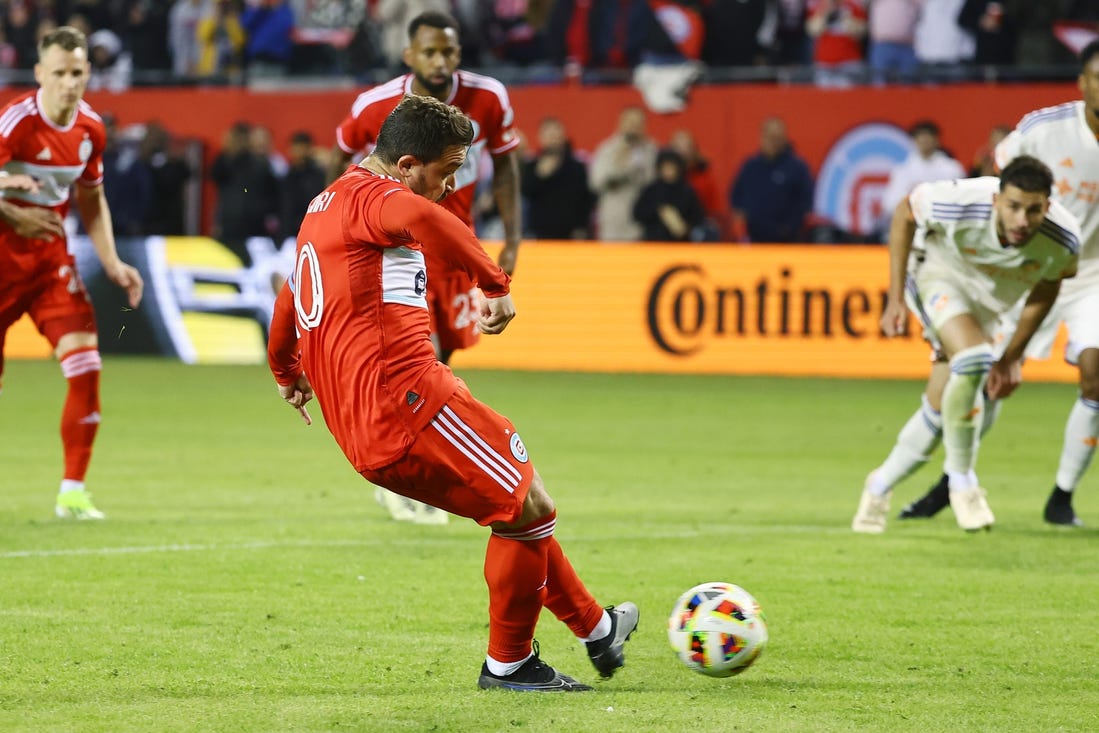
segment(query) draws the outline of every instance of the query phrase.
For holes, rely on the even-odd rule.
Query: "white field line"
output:
[[[139,554],[253,550],[279,548],[327,548],[408,545],[423,545],[429,543],[463,541],[470,537],[448,535],[439,537],[418,536],[400,540],[390,537],[353,540],[307,540],[261,541],[241,543],[190,543],[157,545],[0,551],[0,560],[11,559],[80,556],[105,556]],[[618,540],[629,541],[672,539],[690,539],[705,536],[725,535],[792,534],[850,534],[849,528],[811,525],[764,525],[752,527],[721,525],[712,525],[689,530],[624,535],[612,534],[585,537],[562,534],[562,540],[568,542],[581,542]]]

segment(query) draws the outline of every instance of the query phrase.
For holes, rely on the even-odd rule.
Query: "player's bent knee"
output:
[[[505,522],[491,524],[493,528],[502,527],[522,527],[555,511],[555,504],[546,491],[544,484],[538,472],[534,471],[532,482],[524,501],[521,514],[517,520],[509,523]]]

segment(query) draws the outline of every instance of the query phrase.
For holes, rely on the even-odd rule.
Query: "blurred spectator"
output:
[[[199,20],[196,31],[200,52],[195,74],[202,77],[230,76],[239,72],[242,64],[243,52],[247,38],[240,20],[240,14],[232,0],[216,0],[208,13]]]
[[[276,178],[282,179],[286,175],[289,166],[286,158],[274,147],[273,138],[270,130],[266,125],[252,125],[249,132],[248,141],[251,151],[267,160]]]
[[[958,19],[959,25],[975,37],[975,63],[983,65],[1009,65],[1014,63],[1017,38],[1017,31],[1014,19],[1005,15],[1004,2],[991,0],[965,0]]]
[[[77,29],[87,37],[95,30],[88,18],[80,13],[74,13],[67,16],[65,20],[64,25]],[[40,39],[42,36],[41,27],[39,27],[38,34]]]
[[[116,236],[141,236],[146,234],[146,224],[152,200],[152,178],[150,170],[141,156],[141,146],[145,131],[142,125],[132,125],[119,132],[110,116],[105,116],[104,122],[107,129],[107,142],[103,155],[104,189],[110,210],[113,229]]]
[[[91,68],[87,89],[94,91],[103,89],[114,92],[121,92],[131,86],[133,68],[132,59],[128,51],[123,50],[121,39],[112,31],[104,28],[93,32],[87,39],[89,60]]]
[[[806,32],[814,40],[813,59],[816,83],[828,86],[846,86],[852,84],[863,69],[863,42],[867,29],[867,13],[866,0],[809,0],[807,7]]]
[[[644,110],[639,107],[632,106],[624,108],[620,114],[616,133],[599,145],[593,156],[590,169],[590,187],[597,196],[596,213],[597,238],[606,241],[636,241],[641,235],[641,228],[632,216],[634,204],[642,188],[654,177],[657,146],[646,134],[646,119]]]
[[[280,240],[296,236],[303,217],[309,204],[326,186],[326,169],[316,157],[317,151],[311,133],[304,131],[297,131],[291,137],[288,152],[288,168],[281,184],[281,203],[279,216]]]
[[[272,225],[276,222],[278,206],[278,182],[266,157],[254,152],[249,145],[250,125],[239,121],[225,135],[223,147],[212,164],[210,176],[216,185],[218,194],[215,218],[215,237],[235,253],[246,267],[251,265],[251,258],[246,246],[247,238],[255,236],[274,236],[276,232]]]
[[[973,59],[975,51],[975,43],[973,35],[959,25],[958,19],[965,0],[924,0],[923,8],[918,19],[915,31],[914,49],[921,66],[930,67],[951,78],[961,76],[962,70],[959,65],[970,63]]]
[[[380,26],[382,53],[388,70],[396,72],[404,68],[403,59],[404,50],[408,43],[408,28],[413,18],[426,11],[450,12],[450,2],[446,0],[378,0],[374,6],[373,13],[374,21]]]
[[[987,142],[980,147],[974,155],[972,164],[968,173],[969,177],[992,176],[999,174],[995,163],[994,152],[997,145],[1011,132],[1012,128],[1007,125],[996,125],[991,129]]]
[[[250,73],[264,75],[285,75],[293,49],[292,33],[294,28],[294,13],[287,0],[246,0],[246,7],[241,17],[241,23],[247,33],[246,56]]]
[[[694,190],[686,180],[686,167],[683,158],[673,150],[667,149],[659,151],[656,160],[656,178],[642,189],[634,205],[633,216],[641,227],[643,241],[698,241],[702,239],[701,226],[705,219],[705,212]]]
[[[168,38],[168,8],[166,3],[149,0],[129,0],[121,27],[124,48],[130,53],[134,67],[141,72],[158,72],[165,73],[172,69],[172,59],[166,39]]]
[[[538,153],[521,165],[521,189],[528,206],[524,219],[528,236],[535,239],[590,239],[591,219],[595,198],[589,187],[587,168],[574,154],[564,125],[558,118],[548,117],[541,121],[538,130]]]
[[[18,62],[17,52],[14,46],[8,41],[3,23],[0,23],[0,69],[7,70],[17,68]],[[0,80],[0,84],[5,83],[9,75],[5,74]]]
[[[1053,32],[1053,22],[1066,15],[1072,3],[1065,0],[1045,0],[1038,2],[1031,0],[1003,0],[1004,15],[1018,31],[1015,60],[1019,64],[1025,66],[1042,66],[1056,64],[1069,64],[1075,61],[1073,54],[1059,42]]]
[[[771,63],[778,65],[808,65],[811,61],[811,45],[805,29],[807,0],[777,0],[777,25],[774,42],[770,58]]]
[[[546,59],[545,31],[553,0],[515,0],[510,2],[497,2],[485,3],[485,17],[478,19],[485,30],[485,41],[493,56],[501,61],[526,66]],[[465,40],[467,33],[463,27],[463,51],[466,46]]]
[[[352,35],[344,52],[344,70],[361,83],[368,83],[368,72],[385,64],[381,48],[380,34],[376,22],[368,16],[364,16],[355,25]]]
[[[190,165],[174,148],[174,143],[168,131],[157,121],[147,122],[142,149],[142,157],[150,170],[152,185],[152,198],[146,224],[147,233],[161,235],[181,235],[185,233],[185,188],[194,174]]]
[[[546,29],[548,55],[550,60],[558,65],[580,68],[630,68],[637,63],[653,25],[653,11],[645,0],[621,0],[617,2],[594,0],[556,0],[552,5]]]
[[[719,186],[708,161],[702,154],[692,133],[686,129],[678,129],[670,138],[668,147],[678,153],[684,161],[686,168],[686,179],[694,190],[706,214],[707,221],[703,223],[702,239],[713,241],[720,239],[724,232],[724,205]]]
[[[37,37],[38,14],[28,0],[11,0],[6,6],[4,18],[5,33],[9,42],[15,50],[17,68],[24,69],[32,69],[37,62]]]
[[[872,79],[878,83],[894,80],[910,81],[914,76],[919,65],[914,48],[915,30],[923,0],[870,0],[868,35],[868,60]]]
[[[759,152],[745,161],[735,177],[729,192],[729,197],[734,219],[734,234],[736,238],[756,242],[786,243],[798,241],[802,236],[804,225],[812,205],[813,181],[807,164],[796,155],[788,139],[785,122],[778,118],[769,118],[762,123]]]
[[[213,11],[212,0],[176,0],[169,13],[168,46],[172,59],[172,69],[175,76],[188,77],[197,74],[202,51],[198,38],[198,27],[201,20]]]
[[[70,0],[65,3],[57,3],[65,9],[65,15],[68,19],[67,24],[72,25],[72,16],[80,14],[89,26],[88,34],[99,29],[114,29],[114,19],[111,4],[108,0]]]
[[[937,124],[929,120],[923,120],[914,124],[908,131],[915,147],[904,160],[892,170],[881,198],[883,226],[887,226],[897,205],[919,183],[966,177],[965,170],[961,164],[940,149],[940,130]]]
[[[710,2],[703,5],[702,14],[705,30],[701,58],[707,65],[719,67],[759,65],[766,63],[774,46],[779,10],[777,0],[743,0],[738,2]]]

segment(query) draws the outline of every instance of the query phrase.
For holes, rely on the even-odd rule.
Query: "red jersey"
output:
[[[400,459],[460,384],[449,368],[438,362],[430,340],[423,247],[430,247],[450,268],[467,272],[490,298],[507,295],[510,279],[487,255],[470,229],[441,207],[416,194],[396,180],[354,166],[311,202],[300,226],[294,272],[277,300],[268,349],[270,367],[279,385],[291,385],[304,370],[324,411],[326,424],[357,472],[382,467]]]
[[[36,193],[11,189],[0,191],[0,195],[6,200],[21,205],[51,208],[64,217],[69,209],[70,189],[73,183],[89,186],[99,186],[103,180],[102,155],[106,139],[106,132],[102,120],[87,103],[80,101],[68,126],[58,126],[45,115],[40,105],[39,92],[29,92],[16,98],[0,110],[0,169],[9,174],[27,174],[38,180],[41,189]],[[0,260],[40,260],[47,247],[65,249],[67,244],[60,238],[52,240],[29,240],[15,234],[9,226],[0,221]]]
[[[851,34],[846,28],[847,17],[866,23],[868,16],[866,0],[837,0],[837,9],[814,44],[814,62],[825,65],[833,65],[863,60],[862,38]],[[825,0],[809,0],[807,12],[810,16],[824,12]]]
[[[453,76],[450,96],[444,101],[461,109],[474,123],[475,137],[464,163],[455,176],[455,191],[440,202],[472,228],[473,224],[472,210],[476,183],[481,176],[481,154],[486,150],[494,156],[510,151],[520,144],[514,130],[514,115],[505,86],[493,78],[460,69]],[[384,121],[405,95],[410,94],[414,76],[408,73],[360,94],[354,103],[350,115],[336,128],[337,145],[347,154],[368,153],[373,146]]]

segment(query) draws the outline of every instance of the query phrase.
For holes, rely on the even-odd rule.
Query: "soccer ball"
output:
[[[690,669],[710,677],[728,677],[741,673],[753,664],[765,647],[769,638],[764,615],[759,604],[752,595],[737,585],[721,582],[712,582],[696,586],[685,592],[677,601],[669,618],[668,631],[670,644],[680,660]]]

